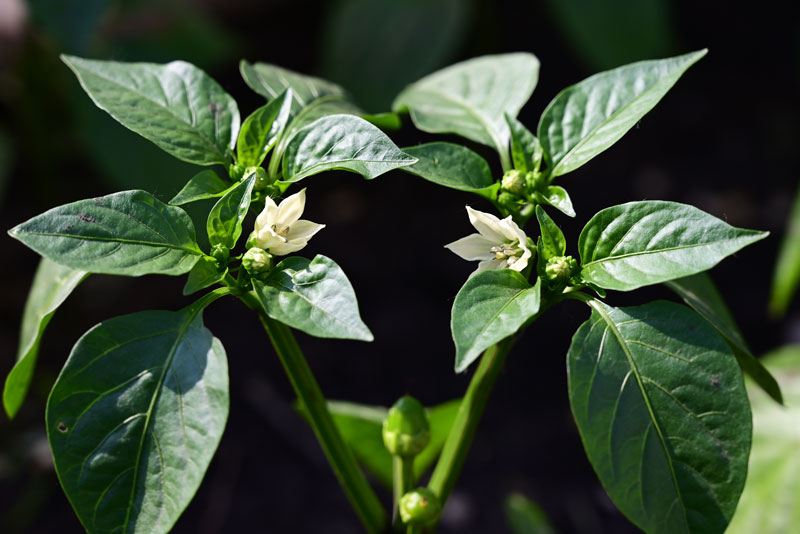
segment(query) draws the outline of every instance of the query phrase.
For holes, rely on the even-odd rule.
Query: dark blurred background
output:
[[[790,341],[800,341],[800,309],[797,300],[784,321],[771,320],[765,310],[775,257],[800,174],[800,21],[787,1],[765,0],[745,9],[723,1],[617,0],[552,0],[520,3],[483,0],[348,0],[321,3],[298,0],[0,0],[0,228],[7,229],[56,205],[124,189],[143,188],[167,201],[199,169],[173,159],[96,109],[58,57],[61,53],[128,61],[188,60],[209,72],[237,99],[243,117],[264,102],[240,80],[238,60],[265,61],[341,83],[368,112],[385,111],[401,87],[446,64],[480,55],[516,51],[534,52],[541,61],[540,83],[519,117],[533,131],[543,109],[559,90],[598,71],[641,59],[663,57],[708,47],[709,55],[687,72],[665,99],[614,147],[558,182],[570,191],[578,215],[573,221],[554,212],[574,250],[579,231],[594,212],[608,205],[643,199],[665,199],[694,204],[734,225],[771,231],[773,236],[723,262],[712,272],[756,355]],[[448,317],[454,296],[473,267],[441,246],[471,232],[463,205],[490,211],[483,199],[442,188],[398,172],[367,182],[354,174],[330,173],[309,178],[307,219],[328,224],[302,254],[322,253],[335,258],[351,279],[359,297],[362,315],[377,339],[372,344],[298,337],[326,394],[332,398],[387,406],[406,392],[431,405],[460,396],[471,374],[455,375]],[[458,486],[443,517],[440,533],[504,533],[502,502],[509,492],[518,491],[540,503],[561,533],[636,533],[607,499],[585,456],[568,407],[564,358],[573,331],[589,314],[579,303],[566,303],[552,310],[519,340],[493,394]],[[226,345],[231,373],[231,414],[224,437],[199,492],[173,531],[177,533],[256,532],[358,533],[359,526],[309,430],[291,409],[292,392],[257,320],[232,298],[209,308],[205,323]],[[54,476],[43,425],[46,395],[76,339],[103,318],[151,308],[178,309],[190,301],[180,296],[183,279],[153,276],[136,279],[97,275],[83,283],[56,314],[44,338],[32,392],[14,422],[0,415],[0,533],[82,532]],[[0,375],[5,376],[14,363],[22,308],[39,257],[3,233],[0,285]],[[611,304],[630,305],[673,296],[659,287],[608,297]],[[392,136],[401,147],[433,139],[407,125]],[[499,173],[497,157],[485,147],[475,147]]]

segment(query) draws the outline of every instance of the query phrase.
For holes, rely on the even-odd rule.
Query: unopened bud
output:
[[[266,189],[271,183],[267,174],[265,170],[261,167],[248,167],[244,174],[245,177],[255,173],[256,177],[254,186],[254,190],[259,191]]]
[[[259,248],[257,242],[257,233],[253,230],[249,235],[246,241],[245,246],[247,249],[255,248]]]
[[[441,505],[439,499],[434,492],[425,487],[421,487],[404,494],[399,501],[399,511],[403,523],[411,525],[429,525],[435,522],[438,518],[441,512]]]
[[[518,170],[510,170],[503,175],[501,185],[503,189],[515,195],[521,195],[525,189],[525,177],[522,171]]]
[[[537,171],[530,171],[525,174],[525,180],[526,186],[529,191],[543,191],[546,187],[548,185],[546,180],[544,174]]]
[[[570,256],[559,256],[548,259],[545,269],[546,276],[549,281],[556,284],[565,282],[578,270],[578,264],[576,260]]]
[[[222,264],[226,263],[230,256],[230,250],[228,247],[221,244],[217,244],[212,247],[211,254],[216,260]]]
[[[430,440],[430,426],[424,408],[420,402],[409,396],[403,396],[390,408],[382,426],[382,435],[385,446],[391,454],[406,457],[412,457],[418,454],[426,447]]]
[[[273,260],[273,256],[262,249],[253,247],[247,250],[242,259],[242,265],[245,270],[252,275],[257,275],[265,272],[272,268]]]

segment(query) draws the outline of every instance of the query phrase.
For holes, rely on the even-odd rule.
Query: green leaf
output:
[[[345,170],[358,173],[367,179],[371,179],[391,170],[415,163],[416,159],[405,154],[379,129],[363,119],[350,115],[331,115],[319,119],[299,130],[292,138],[287,147],[283,163],[284,182],[296,182],[308,176],[328,170]]]
[[[176,206],[211,198],[217,198],[222,196],[236,185],[220,178],[217,173],[211,170],[205,170],[195,174],[168,204]]]
[[[75,202],[54,208],[11,229],[9,234],[43,256],[63,265],[88,272],[135,276],[150,274],[180,275],[189,271],[201,253],[196,243],[194,227],[188,215],[180,208],[164,204],[147,192],[132,190]]]
[[[389,112],[383,112],[385,113],[371,114],[360,114],[361,118],[384,130],[399,130],[402,126],[401,118],[397,114]]]
[[[514,117],[505,114],[505,119],[510,131],[511,153],[514,168],[526,172],[538,171],[540,166],[543,155],[543,150],[539,141],[521,122]]]
[[[237,163],[245,167],[254,166],[260,166],[284,130],[289,119],[292,101],[292,90],[288,88],[280,96],[254,111],[243,123],[237,142]]]
[[[255,292],[266,314],[271,318],[316,337],[373,341],[373,336],[360,317],[355,293],[349,281],[339,266],[331,259],[318,254],[312,261],[301,257],[290,257],[279,263],[264,281],[253,280]]]
[[[555,534],[555,531],[551,525],[545,512],[538,504],[519,493],[512,493],[507,496],[504,505],[504,509],[506,522],[514,534]]]
[[[666,201],[641,201],[613,206],[600,211],[586,225],[579,236],[579,249],[582,262],[582,277],[604,288],[625,291],[690,275],[710,269],[723,259],[744,247],[766,237],[769,233],[736,228],[692,206]]]
[[[611,70],[599,73],[561,91],[550,103],[542,114],[538,128],[538,136],[544,149],[549,168],[549,175],[554,177],[573,171],[615,143],[649,111],[653,108],[688,68],[706,54],[706,49],[684,55],[665,59],[638,62]]]
[[[542,245],[543,259],[549,259],[553,257],[564,256],[566,251],[566,240],[561,230],[551,218],[547,214],[541,206],[537,205],[535,209],[535,214],[540,226]]]
[[[185,297],[196,292],[209,287],[223,280],[228,271],[227,267],[221,271],[218,268],[217,260],[208,256],[202,256],[195,264],[189,273],[182,292]]]
[[[532,288],[527,280],[519,273],[510,269],[482,271],[469,278],[455,298],[451,315],[451,328],[456,350],[455,372],[462,372],[488,348],[516,332],[539,312],[541,300],[541,284],[539,279]]]
[[[56,310],[79,284],[87,277],[87,272],[71,269],[42,257],[37,270],[24,308],[16,363],[7,376],[3,392],[3,405],[10,419],[16,416],[25,398],[34,372],[41,339],[47,326]]]
[[[189,63],[177,61],[163,65],[148,63],[130,63],[90,60],[65,55],[61,58],[75,73],[84,89],[95,103],[123,125],[151,141],[167,152],[181,160],[200,165],[228,164],[240,124],[240,119],[236,101],[205,73]]]
[[[202,315],[205,299],[178,312],[146,311],[107,320],[94,327],[77,342],[51,392],[47,407],[46,425],[56,471],[62,486],[82,524],[90,534],[117,532],[156,534],[168,533],[195,493],[218,445],[228,416],[229,400],[226,355],[220,342],[203,326]]]
[[[291,89],[293,94],[292,113],[294,115],[317,99],[329,95],[344,95],[345,91],[339,86],[331,82],[318,78],[301,74],[273,65],[259,62],[251,64],[244,60],[240,61],[240,71],[244,80],[252,90],[270,100],[277,98],[284,90]]]
[[[649,534],[721,534],[731,519],[744,484],[751,439],[751,415],[742,376],[732,352],[716,331],[693,311],[675,303],[660,301],[632,308],[614,308],[592,300],[592,316],[574,334],[567,358],[570,405],[587,455],[611,500],[632,522]]]
[[[434,142],[413,147],[403,148],[405,153],[417,159],[417,163],[400,168],[404,171],[437,184],[457,190],[481,193],[488,193],[488,190],[496,191],[495,183],[488,163],[481,156],[469,149],[457,144],[442,142]]]
[[[786,232],[781,245],[775,268],[769,305],[771,314],[776,317],[781,317],[786,313],[800,284],[800,189],[799,187],[787,225]]]
[[[547,186],[545,195],[540,195],[538,200],[543,203],[554,207],[569,217],[574,217],[575,213],[571,200],[566,190],[559,186],[551,186]]]
[[[708,321],[726,341],[736,357],[741,369],[749,375],[778,403],[782,403],[782,397],[779,385],[758,359],[750,351],[736,323],[711,278],[705,273],[700,273],[692,276],[666,282],[665,285],[677,294],[692,308]]]
[[[508,149],[510,134],[504,115],[515,117],[530,97],[538,81],[539,60],[530,53],[512,53],[474,58],[430,74],[408,87],[397,96],[391,109],[396,112],[408,111],[416,127],[423,131],[433,133],[453,133],[494,148],[500,155],[504,170],[509,167]]]
[[[786,406],[779,406],[755,387],[749,388],[753,417],[753,441],[748,470],[748,478],[733,519],[726,534],[782,534],[794,532],[800,522],[800,444],[800,368],[800,345],[788,345],[766,355],[762,360],[766,366],[777,378],[785,395]]]
[[[392,485],[392,456],[385,447],[382,438],[382,424],[388,410],[384,407],[363,405],[341,401],[328,401],[328,406],[336,426],[344,440],[351,449],[360,463],[373,475],[389,489]],[[457,399],[433,407],[426,410],[430,426],[431,436],[430,441],[424,450],[414,458],[414,471],[417,481],[430,468],[439,456],[456,415],[461,401]],[[302,406],[297,407],[303,413]]]
[[[252,191],[257,177],[253,172],[249,177],[239,183],[222,197],[211,209],[207,221],[207,230],[210,243],[212,247],[218,244],[230,249],[234,248],[242,232],[242,223],[248,212],[250,205]]]

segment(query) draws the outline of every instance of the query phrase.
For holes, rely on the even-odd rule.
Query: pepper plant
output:
[[[550,308],[568,299],[586,303],[591,315],[575,334],[567,356],[569,400],[586,453],[610,498],[633,523],[648,533],[723,533],[733,514],[744,483],[751,440],[751,418],[742,369],[779,403],[779,386],[749,350],[706,270],[767,233],[736,228],[694,207],[669,201],[636,201],[609,207],[590,217],[577,239],[568,240],[555,220],[576,215],[568,192],[554,180],[580,167],[616,142],[647,113],[705,52],[632,64],[595,75],[560,92],[545,109],[535,134],[515,118],[536,87],[540,62],[528,53],[485,56],[447,67],[410,85],[395,99],[392,113],[365,115],[336,84],[263,63],[241,63],[243,80],[268,101],[241,121],[236,101],[200,69],[181,61],[162,65],[63,58],[98,107],[177,158],[204,167],[167,205],[143,190],[125,191],[56,207],[10,230],[10,234],[43,256],[25,311],[18,360],[7,379],[2,400],[10,418],[20,409],[31,379],[42,334],[54,311],[89,273],[187,275],[184,295],[201,295],[179,311],[146,311],[109,319],[92,328],[76,343],[47,400],[46,426],[58,478],[87,532],[168,532],[193,497],[222,435],[228,413],[228,381],[225,349],[203,323],[203,311],[220,297],[235,297],[257,314],[296,393],[299,413],[307,419],[366,532],[433,532],[462,467],[491,391],[516,338]],[[352,171],[369,180],[396,168],[452,189],[471,192],[494,207],[498,215],[466,207],[475,232],[445,246],[478,266],[455,297],[451,321],[457,373],[477,364],[463,399],[426,409],[413,398],[403,397],[390,410],[325,400],[291,329],[319,337],[372,341],[372,335],[360,316],[353,287],[335,261],[320,254],[310,260],[297,254],[324,225],[302,219],[307,189],[289,191],[301,179],[332,169]],[[435,142],[399,149],[381,129],[395,129],[407,114],[420,131],[461,135],[468,143]],[[613,307],[605,291],[627,291],[664,283],[687,304],[658,300],[635,307]],[[184,204],[217,198],[207,216],[208,249],[201,247]],[[390,514],[360,467],[394,488]],[[474,142],[496,150],[501,174],[470,147]],[[429,481],[419,484],[426,469],[436,463]]]

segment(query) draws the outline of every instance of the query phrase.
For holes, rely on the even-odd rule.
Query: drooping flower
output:
[[[471,261],[480,261],[478,268],[471,274],[473,275],[484,270],[509,268],[520,272],[527,267],[532,252],[528,245],[528,238],[510,216],[502,220],[491,214],[475,210],[467,206],[468,215],[471,223],[479,233],[472,234],[444,246],[464,259]]]
[[[266,197],[266,205],[256,219],[254,232],[255,236],[256,246],[267,251],[273,255],[286,255],[298,251],[306,246],[309,239],[326,225],[299,219],[304,209],[306,196],[305,188],[297,193],[286,198],[277,206],[271,197]]]

